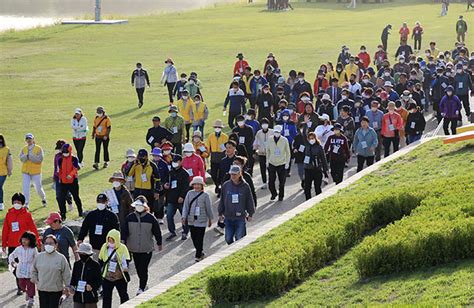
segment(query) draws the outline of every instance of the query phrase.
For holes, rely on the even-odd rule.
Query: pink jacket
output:
[[[201,157],[194,153],[189,157],[183,156],[182,166],[188,173],[190,175],[189,178],[190,183],[195,176],[199,176],[203,177],[204,181],[206,180],[206,172],[204,167],[204,163]]]

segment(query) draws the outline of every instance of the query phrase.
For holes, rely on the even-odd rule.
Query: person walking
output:
[[[266,118],[264,118],[260,121],[262,129],[258,131],[255,137],[254,145],[253,146],[257,154],[260,167],[260,171],[262,179],[262,189],[267,189],[267,174],[268,172],[266,164],[267,159],[266,154],[266,149],[268,144],[268,140],[273,136],[273,129],[269,128],[270,121]]]
[[[12,174],[13,166],[12,156],[9,148],[6,143],[4,136],[0,133],[0,211],[3,211],[4,207],[4,192],[3,187],[8,176],[9,178]]]
[[[420,23],[420,22],[416,21],[415,26],[413,29],[412,34],[412,39],[414,39],[414,48],[415,52],[419,52],[421,48],[422,38],[422,37],[424,33],[423,28]]]
[[[245,119],[243,115],[239,115],[236,117],[237,125],[231,130],[238,135],[238,144],[239,144],[245,147],[247,153],[248,163],[249,161],[248,167],[249,173],[252,174],[253,172],[254,159],[253,158],[253,145],[255,138],[255,134],[252,127],[245,123]]]
[[[144,196],[138,196],[132,204],[135,210],[134,212],[128,215],[121,231],[121,236],[130,253],[135,264],[136,271],[139,279],[139,287],[136,294],[137,296],[142,293],[147,289],[148,277],[148,269],[152,256],[153,250],[160,251],[162,250],[162,237],[159,222],[149,211],[148,202]],[[156,241],[156,249],[154,244],[153,237]]]
[[[381,40],[383,48],[385,52],[388,52],[388,37],[390,34],[390,30],[392,29],[392,25],[388,24],[383,30],[381,36]]]
[[[305,154],[304,161],[305,178],[304,183],[304,189],[306,201],[307,200],[311,199],[311,186],[314,184],[316,195],[320,194],[322,192],[321,187],[323,176],[328,177],[328,167],[326,157],[324,150],[319,141],[315,132],[309,132],[307,138],[308,142],[305,148],[304,153]]]
[[[353,149],[357,157],[357,172],[360,172],[363,168],[365,162],[369,166],[374,163],[375,154],[375,150],[378,145],[378,136],[375,130],[369,126],[370,121],[368,117],[364,116],[361,120],[361,127],[356,130],[354,137]]]
[[[94,252],[91,245],[88,243],[82,243],[79,247],[78,251],[79,259],[74,263],[71,276],[70,284],[69,284],[71,292],[73,295],[74,308],[97,308],[97,304],[99,299],[99,290],[102,283],[101,269],[99,263],[93,259]]]
[[[168,58],[165,62],[165,66],[166,65],[162,74],[161,81],[167,88],[168,92],[169,100],[170,105],[174,102],[173,95],[173,90],[175,87],[178,80],[178,76],[176,68],[172,59]]]
[[[278,195],[279,201],[283,202],[286,178],[286,171],[289,167],[291,156],[291,152],[287,137],[282,136],[283,127],[279,125],[274,126],[273,138],[269,138],[266,150],[267,166],[269,173],[269,188],[271,195],[270,200],[274,201]],[[279,190],[277,194],[275,186],[277,174],[279,181]]]
[[[460,42],[464,43],[465,41],[465,36],[468,30],[468,26],[466,21],[464,20],[462,15],[460,15],[458,20],[456,24],[457,41]]]
[[[194,102],[191,96],[190,98],[189,92],[186,88],[182,92],[182,94],[181,98],[177,101],[176,105],[178,109],[178,111],[180,115],[184,120],[186,132],[186,143],[188,139],[189,141],[190,130],[192,123],[192,107],[194,103]],[[181,153],[177,153],[180,154],[181,156]]]
[[[468,118],[471,114],[470,104],[469,99],[469,91],[473,96],[473,82],[471,77],[468,71],[464,70],[462,62],[461,63],[456,64],[456,74],[454,77],[454,81],[455,93],[457,97],[461,100],[465,113]]]
[[[176,153],[182,155],[182,144],[184,144],[186,140],[185,137],[185,123],[184,118],[178,115],[178,109],[175,105],[171,105],[168,112],[170,116],[166,118],[163,127],[173,134],[169,141],[172,142],[174,148]]]
[[[153,161],[156,165],[158,169],[160,181],[161,183],[159,193],[158,191],[159,196],[153,200],[151,205],[153,209],[153,213],[158,220],[159,224],[164,224],[163,217],[164,219],[164,212],[166,195],[166,191],[163,186],[163,182],[165,182],[169,177],[169,172],[171,168],[171,163],[168,163],[164,157],[163,159],[163,154],[161,148],[154,148],[151,154],[153,158]]]
[[[152,127],[148,129],[145,139],[147,143],[151,148],[152,149],[156,147],[161,147],[164,142],[172,140],[173,136],[173,133],[167,129],[161,126],[161,118],[158,116],[154,116],[152,120],[153,125]]]
[[[77,207],[78,211],[79,217],[83,217],[83,212],[82,203],[79,194],[78,171],[79,167],[80,169],[78,159],[72,155],[72,146],[69,144],[64,144],[62,148],[62,157],[59,158],[58,163],[58,170],[59,186],[55,189],[59,189],[59,193],[58,204],[62,219],[66,219],[66,199],[69,192],[71,194]]]
[[[186,143],[183,150],[184,156],[182,163],[182,167],[188,172],[189,176],[189,182],[196,176],[202,176],[205,180],[206,174],[204,167],[204,163],[201,157],[195,153],[194,146],[190,143]]]
[[[421,108],[414,103],[411,103],[408,107],[408,114],[407,119],[405,123],[405,134],[407,138],[406,140],[408,145],[412,143],[421,139],[424,130],[426,125],[426,121],[421,111]]]
[[[104,153],[104,163],[103,168],[107,168],[109,165],[109,152],[108,148],[110,140],[111,126],[111,121],[109,116],[105,114],[105,110],[102,106],[98,106],[96,111],[96,115],[93,126],[92,137],[95,141],[96,148],[95,151],[95,158],[93,168],[98,171],[99,167],[101,146],[103,145]]]
[[[58,252],[64,255],[69,264],[70,255],[69,254],[69,248],[71,248],[73,252],[75,261],[79,261],[79,256],[77,253],[77,249],[78,249],[74,235],[71,229],[64,225],[60,214],[56,212],[52,212],[44,222],[50,227],[44,231],[43,236],[45,238],[51,234],[55,236],[58,242]]]
[[[458,121],[461,117],[461,112],[462,106],[461,102],[458,97],[454,93],[454,89],[451,85],[446,88],[445,94],[441,100],[439,106],[440,112],[443,119],[443,128],[445,135],[449,135],[449,126],[451,126],[451,130],[452,136],[456,134],[457,125]]]
[[[336,123],[333,128],[334,135],[329,136],[324,149],[329,161],[331,171],[331,175],[336,185],[343,181],[344,169],[345,165],[348,164],[351,156],[349,148],[349,141],[347,137],[343,134],[344,130],[343,126],[339,123]]]
[[[149,76],[146,70],[142,68],[142,64],[141,63],[137,63],[136,65],[136,69],[132,72],[131,79],[131,83],[133,87],[135,87],[138,99],[138,108],[141,108],[143,106],[144,100],[143,102],[145,89],[146,86],[150,87],[150,83]]]
[[[35,283],[38,290],[39,296],[40,308],[58,308],[59,306],[60,299],[63,293],[68,294],[68,288],[71,278],[71,271],[68,263],[65,257],[57,251],[58,242],[54,235],[49,235],[44,239],[45,246],[45,250],[37,255],[33,262],[31,277],[31,282]]]
[[[22,291],[26,293],[26,307],[34,307],[35,284],[31,282],[31,270],[34,260],[38,254],[37,247],[36,235],[28,230],[21,235],[20,242],[21,245],[15,248],[12,253],[8,257],[8,264],[15,269],[17,281]]]
[[[245,59],[244,61],[244,57],[243,53],[238,53],[236,57],[238,60],[235,62],[233,72],[234,77],[236,74],[241,75],[243,75],[245,68],[249,66],[249,64]]]
[[[42,184],[42,176],[41,172],[42,164],[44,157],[43,151],[41,147],[37,145],[34,136],[30,133],[26,133],[25,138],[26,144],[21,151],[19,157],[22,164],[23,193],[26,199],[26,207],[29,208],[30,198],[30,187],[32,181],[35,189],[40,198],[41,198],[43,207],[46,207],[47,204],[46,197]]]
[[[380,105],[378,101],[375,100],[371,102],[370,106],[370,110],[366,112],[366,115],[369,120],[369,126],[374,129],[377,135],[378,139],[377,145],[375,149],[375,161],[379,161],[381,159],[382,145],[382,136],[381,132],[382,126],[382,121],[384,114],[379,108]]]
[[[219,171],[220,161],[224,158],[225,154],[224,153],[226,149],[225,144],[228,140],[228,135],[222,132],[224,125],[222,120],[218,119],[213,123],[214,132],[209,134],[206,143],[206,147],[210,152],[210,171],[212,179],[215,185],[215,194],[219,193],[220,188],[219,177]]]
[[[229,172],[231,179],[222,185],[222,196],[219,203],[218,208],[219,221],[224,221],[225,225],[225,241],[230,245],[236,240],[243,238],[246,234],[246,221],[251,222],[255,209],[254,202],[249,185],[242,179],[240,167],[234,165],[230,167]]]
[[[82,169],[83,166],[83,152],[86,144],[87,132],[89,131],[87,118],[83,114],[82,110],[80,108],[76,108],[73,118],[71,120],[71,125],[73,132],[73,141],[79,161],[79,164]]]
[[[183,203],[189,188],[189,174],[182,166],[182,156],[177,154],[173,157],[172,168],[169,173],[169,178],[164,182],[164,187],[167,191],[167,202],[166,213],[168,228],[170,235],[166,239],[166,241],[172,241],[176,236],[176,227],[174,221],[174,217],[177,211],[181,212],[181,217],[183,217],[182,212]],[[183,225],[182,240],[187,238],[188,229],[187,225]]]
[[[206,104],[203,100],[200,94],[196,94],[193,99],[194,99],[194,102],[191,106],[191,115],[192,121],[193,131],[199,131],[204,132],[205,122],[208,118],[209,114],[209,112],[208,108]]]
[[[245,95],[243,91],[239,87],[239,81],[233,81],[227,95],[224,103],[223,114],[225,117],[227,110],[227,105],[229,105],[228,125],[232,130],[235,126],[236,117],[245,113]]]
[[[109,179],[109,181],[112,185],[112,189],[105,191],[105,193],[108,197],[109,202],[109,206],[112,212],[118,216],[120,227],[125,223],[125,219],[129,214],[133,212],[133,208],[131,206],[132,202],[133,202],[131,193],[127,188],[125,184],[126,183],[125,178],[122,172],[116,171]]]
[[[120,232],[115,229],[111,229],[107,234],[105,243],[101,247],[98,257],[102,270],[102,301],[103,299],[102,308],[112,308],[112,297],[113,289],[116,288],[119,294],[121,305],[129,300],[127,288],[130,280],[129,269],[130,255],[126,245],[121,242]]]
[[[384,153],[384,157],[388,157],[390,154],[390,147],[393,143],[393,153],[398,151],[399,147],[400,139],[400,132],[404,127],[403,120],[399,114],[394,111],[396,106],[394,102],[390,101],[387,106],[388,112],[384,115],[382,119],[382,123],[381,134],[383,138]]]
[[[441,16],[446,16],[448,11],[449,4],[449,0],[441,0],[442,7],[441,12]]]
[[[190,185],[193,189],[187,193],[183,204],[183,213],[182,224],[189,226],[192,241],[196,250],[195,257],[195,261],[198,262],[202,260],[205,256],[203,249],[203,244],[206,227],[211,227],[213,218],[212,205],[209,194],[204,191],[205,182],[203,178],[199,176],[193,178]]]
[[[96,198],[97,202],[96,209],[89,212],[82,223],[78,237],[77,244],[80,245],[84,240],[86,236],[89,236],[89,242],[97,253],[107,239],[106,236],[109,231],[115,229],[120,229],[118,217],[111,211],[107,209],[108,198],[105,194],[101,193]]]
[[[8,211],[3,222],[2,233],[2,250],[3,254],[8,253],[8,257],[20,244],[20,239],[23,234],[28,231],[31,231],[36,237],[37,246],[41,248],[41,241],[34,221],[31,214],[25,206],[26,199],[24,195],[20,193],[15,193],[12,197],[12,207]],[[19,283],[19,279],[16,280],[17,288],[17,295],[21,295],[23,291]],[[16,269],[13,272],[16,278]]]

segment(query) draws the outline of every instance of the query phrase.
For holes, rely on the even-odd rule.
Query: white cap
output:
[[[322,100],[331,100],[330,95],[326,93],[324,95],[323,93]]]
[[[283,129],[284,128],[280,125],[277,125],[273,128],[274,132],[278,132],[281,133]]]
[[[83,114],[81,109],[80,108],[76,108],[75,110],[75,114],[81,114],[82,115]]]
[[[194,153],[195,151],[194,147],[192,143],[186,143],[183,148],[183,152],[190,152]]]
[[[390,81],[386,81],[384,84],[384,87],[393,87],[392,83]]]
[[[330,121],[330,118],[328,114],[322,114],[319,118],[319,119],[324,120]]]

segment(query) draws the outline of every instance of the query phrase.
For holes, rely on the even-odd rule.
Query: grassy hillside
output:
[[[330,60],[334,62],[341,45],[348,45],[355,53],[361,44],[365,44],[372,55],[379,40],[381,29],[390,22],[396,30],[403,20],[412,25],[418,19],[425,27],[424,47],[431,40],[437,41],[441,49],[451,48],[455,39],[454,24],[461,11],[468,19],[473,13],[464,13],[465,5],[451,4],[448,17],[439,18],[440,6],[420,1],[400,1],[382,5],[360,5],[356,11],[348,11],[343,4],[327,3],[294,3],[295,10],[287,12],[266,12],[262,3],[254,5],[236,4],[182,13],[129,18],[129,25],[105,26],[57,26],[20,32],[0,33],[0,128],[15,156],[14,175],[7,180],[5,188],[7,200],[13,191],[21,190],[20,162],[17,157],[26,132],[33,132],[45,151],[46,159],[43,170],[49,205],[47,210],[41,208],[37,195],[33,193],[31,208],[37,221],[42,221],[48,211],[57,208],[53,192],[50,188],[54,142],[59,138],[69,139],[71,135],[69,123],[75,107],[82,107],[87,117],[92,121],[96,105],[104,105],[112,120],[111,149],[112,163],[110,169],[97,172],[92,170],[93,143],[89,141],[86,147],[85,158],[86,168],[80,172],[81,195],[86,209],[94,206],[97,193],[108,186],[107,180],[110,174],[119,167],[126,149],[130,147],[138,148],[145,145],[144,136],[154,114],[166,115],[167,99],[165,88],[159,84],[164,59],[170,56],[174,59],[179,72],[197,71],[204,87],[203,93],[210,110],[210,122],[222,116],[221,108],[232,73],[236,53],[243,51],[253,68],[261,68],[268,52],[275,53],[285,75],[290,69],[305,70],[311,82],[319,65]],[[145,105],[141,110],[137,110],[135,93],[130,84],[130,73],[138,60],[149,70],[152,86],[145,94]],[[398,39],[395,29],[389,43],[389,50],[393,55]],[[472,35],[467,44],[472,44]]]

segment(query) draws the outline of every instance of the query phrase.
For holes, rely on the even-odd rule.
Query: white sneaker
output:
[[[162,219],[158,219],[159,224],[162,225],[164,224],[164,220]]]
[[[268,187],[268,185],[266,183],[262,185],[261,189],[267,189]]]
[[[143,293],[144,292],[149,288],[147,287],[146,286],[144,290],[140,288],[138,288],[136,295],[137,296]]]
[[[224,235],[224,229],[216,226],[216,227],[213,228],[213,229],[216,233],[220,235]]]
[[[26,307],[34,307],[35,302],[34,299],[35,298],[31,298],[27,300]]]
[[[4,203],[0,203],[0,211],[3,211],[4,209]]]

